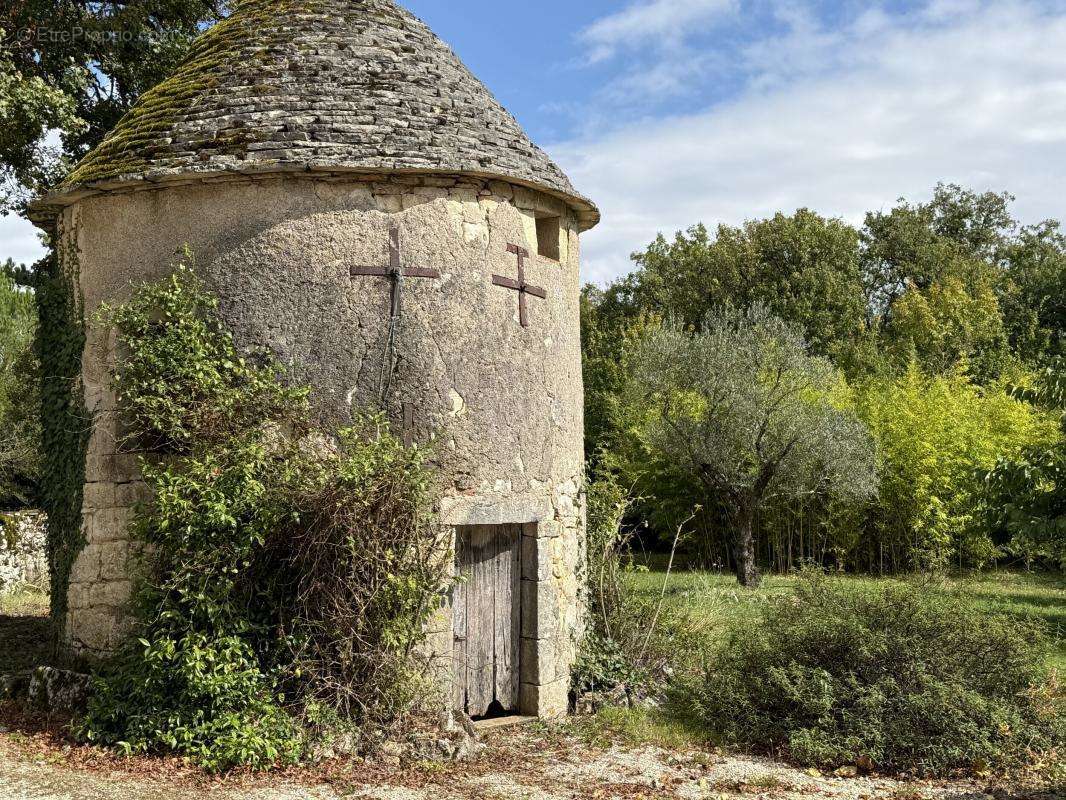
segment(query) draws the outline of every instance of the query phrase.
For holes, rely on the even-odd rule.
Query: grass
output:
[[[679,616],[711,638],[725,634],[728,623],[737,618],[755,620],[773,597],[789,593],[801,579],[797,576],[767,576],[759,590],[745,590],[738,586],[734,575],[684,570],[672,573],[666,586],[663,616]],[[1066,575],[1012,571],[996,571],[984,573],[962,574],[946,578],[928,579],[933,585],[963,592],[989,611],[1036,618],[1047,624],[1056,642],[1050,665],[1066,675]],[[698,720],[688,717],[672,704],[662,708],[604,708],[592,717],[574,720],[575,729],[589,745],[602,746],[613,741],[635,746],[652,745],[674,750],[700,751],[718,743],[718,737]],[[627,575],[631,590],[651,601],[657,601],[663,589],[665,569],[655,566]],[[846,580],[872,587],[881,581],[901,579],[847,575]]]
[[[712,743],[706,731],[692,721],[683,719],[673,712],[664,712],[657,708],[646,708],[604,707],[593,716],[587,718],[575,717],[573,721],[574,730],[590,746],[605,748],[614,742],[621,741],[633,747],[650,746],[677,751],[700,747]]]
[[[946,578],[912,578],[927,581],[936,586],[959,590],[990,611],[1037,618],[1047,625],[1056,643],[1050,665],[1066,674],[1066,575],[1059,573],[1031,573],[1016,571],[993,571],[983,573],[961,574]],[[668,581],[664,604],[665,608],[687,614],[713,636],[715,631],[724,632],[729,622],[738,617],[756,619],[770,598],[790,592],[801,578],[794,576],[768,575],[758,590],[744,590],[732,575],[700,571],[674,571]],[[647,571],[637,571],[628,576],[632,590],[651,599],[657,599],[662,590],[665,571],[654,566]],[[848,575],[847,580],[872,586],[880,581],[900,579]]]

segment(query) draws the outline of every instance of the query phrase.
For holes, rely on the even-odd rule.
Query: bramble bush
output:
[[[930,585],[890,584],[870,589],[814,575],[793,594],[773,600],[760,624],[739,620],[703,678],[690,686],[688,698],[706,723],[730,741],[789,758],[801,764],[826,768],[872,763],[878,770],[933,775],[958,770],[1004,769],[1043,760],[1053,763],[1066,733],[1062,691],[1045,673],[1047,639],[1040,625],[979,611],[971,602]]]
[[[145,544],[136,599],[138,631],[100,675],[88,712],[77,728],[85,739],[131,751],[180,753],[213,772],[240,765],[260,768],[295,761],[317,741],[339,731],[366,742],[407,719],[428,692],[416,654],[426,618],[440,605],[446,573],[445,550],[429,515],[431,478],[419,449],[404,447],[380,417],[357,417],[357,425],[330,436],[316,429],[310,414],[307,388],[287,386],[270,358],[243,356],[216,316],[216,302],[188,267],[180,266],[168,280],[140,287],[126,305],[102,310],[102,318],[117,327],[125,354],[113,378],[132,449],[153,452],[141,466],[152,496],[136,513],[134,537]]]

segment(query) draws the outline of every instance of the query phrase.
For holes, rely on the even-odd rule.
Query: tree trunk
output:
[[[761,576],[757,568],[755,550],[753,530],[753,512],[751,508],[742,506],[737,511],[735,520],[736,524],[734,553],[736,564],[736,572],[739,583],[743,586],[749,588],[757,588],[761,582]]]

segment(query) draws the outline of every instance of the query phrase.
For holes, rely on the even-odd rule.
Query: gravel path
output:
[[[332,800],[614,800],[732,800],[736,798],[838,798],[842,800],[921,800],[1024,800],[1063,797],[1052,792],[1033,793],[1001,787],[993,790],[974,782],[906,783],[884,778],[842,778],[813,774],[765,759],[721,755],[703,751],[673,752],[651,747],[592,747],[565,727],[552,730],[534,727],[492,734],[482,757],[466,764],[417,764],[391,768],[341,761],[320,770],[288,774],[211,780],[175,762],[141,759],[100,758],[93,751],[48,743],[18,734],[0,734],[0,800]]]

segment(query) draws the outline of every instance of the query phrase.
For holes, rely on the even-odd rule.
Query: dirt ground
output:
[[[7,800],[252,800],[387,800],[610,800],[614,798],[657,800],[718,800],[738,798],[814,798],[920,800],[1049,800],[1066,796],[1058,792],[976,781],[909,783],[878,777],[843,778],[814,774],[760,758],[729,756],[707,750],[669,751],[658,748],[593,745],[571,725],[530,725],[488,734],[486,752],[475,761],[459,764],[416,763],[396,767],[342,759],[312,768],[265,775],[236,775],[213,779],[173,759],[123,759],[91,748],[73,747],[53,731],[0,726],[0,799]]]

